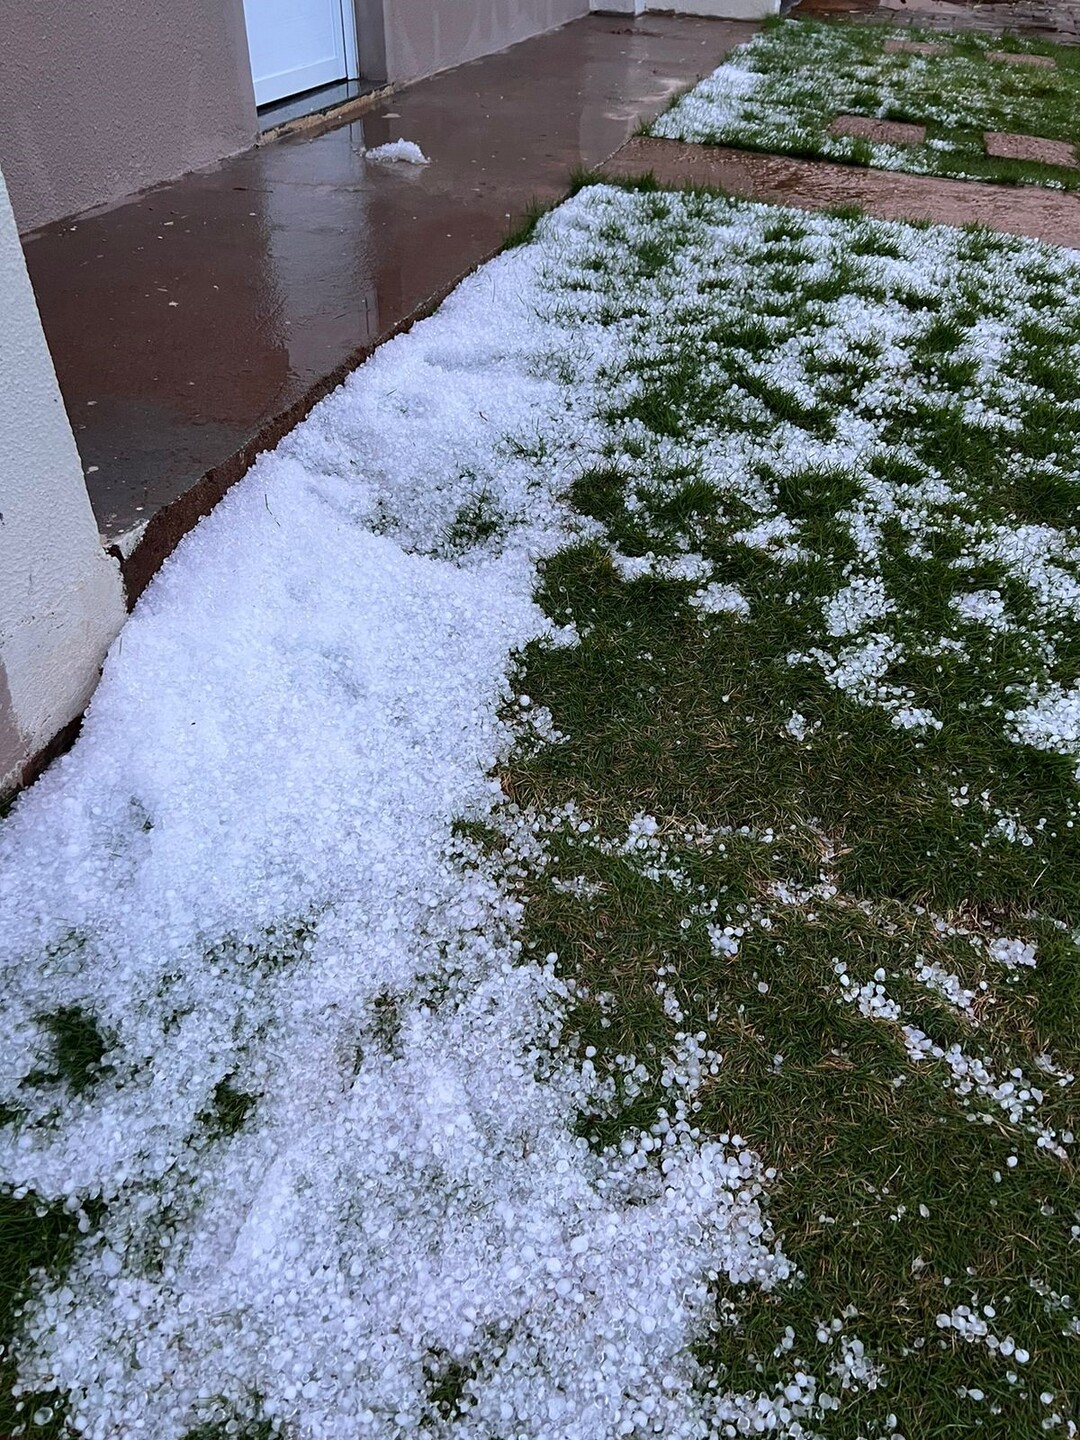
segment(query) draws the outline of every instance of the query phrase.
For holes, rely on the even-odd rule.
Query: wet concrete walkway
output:
[[[714,186],[738,196],[812,209],[854,205],[879,218],[933,221],[952,225],[981,224],[1000,231],[1033,237],[1058,245],[1080,248],[1080,194],[906,174],[669,140],[634,137],[603,166],[600,172],[612,178],[630,178],[652,174],[663,187]]]
[[[26,242],[27,260],[101,530],[111,540],[151,521],[128,565],[129,589],[137,593],[178,539],[239,477],[258,451],[272,444],[369,351],[495,251],[530,203],[560,198],[574,169],[599,165],[679,90],[705,75],[757,27],[745,24],[651,14],[638,22],[594,16],[404,90],[357,121],[315,137],[280,141],[96,215],[54,225]],[[368,165],[362,150],[399,137],[416,141],[433,162],[427,167]]]

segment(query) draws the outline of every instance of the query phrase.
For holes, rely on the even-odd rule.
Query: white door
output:
[[[243,0],[256,104],[263,105],[347,78],[353,78],[355,43],[352,0]]]

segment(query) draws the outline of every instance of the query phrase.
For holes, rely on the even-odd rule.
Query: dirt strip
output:
[[[599,169],[608,178],[632,178],[652,174],[663,187],[714,186],[736,196],[812,209],[854,204],[872,216],[887,219],[922,219],[953,225],[980,224],[999,231],[1029,236],[1063,246],[1080,248],[1080,194],[914,175],[645,137],[634,137]]]

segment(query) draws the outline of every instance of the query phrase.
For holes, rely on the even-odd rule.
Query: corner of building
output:
[[[102,549],[84,482],[81,465],[41,326],[4,180],[0,174],[0,303],[5,319],[0,331],[0,798],[9,794],[32,775],[36,762],[84,710],[96,686],[108,646],[122,627],[126,612],[119,566]]]

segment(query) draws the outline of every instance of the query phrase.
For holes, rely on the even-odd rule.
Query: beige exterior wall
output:
[[[3,177],[0,176],[0,459],[0,798],[21,783],[28,765],[86,705],[96,685],[105,651],[125,620],[125,607],[118,565],[103,552],[84,483],[82,469],[40,323]]]
[[[241,0],[3,0],[0,49],[0,158],[21,232],[121,197],[244,149],[254,142],[256,121]]]
[[[388,79],[398,83],[420,78],[496,51],[589,13],[591,0],[384,0],[384,25]],[[365,2],[361,0],[359,18],[362,48]]]

